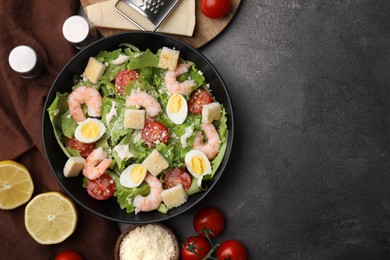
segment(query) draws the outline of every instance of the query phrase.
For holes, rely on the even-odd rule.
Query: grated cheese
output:
[[[121,260],[130,260],[134,259],[139,260],[153,260],[151,259],[168,260],[173,259],[175,255],[175,249],[174,242],[172,238],[169,233],[165,229],[158,225],[148,224],[143,226],[139,226],[132,230],[124,237],[122,242],[120,245],[120,252],[119,252]]]

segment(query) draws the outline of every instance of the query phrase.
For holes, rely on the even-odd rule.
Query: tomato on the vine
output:
[[[225,224],[225,219],[224,215],[220,209],[216,207],[213,207],[205,207],[199,210],[195,215],[193,219],[193,225],[196,232],[200,235],[206,237],[206,232],[210,239],[211,238],[218,236],[223,232]]]
[[[186,239],[182,244],[180,249],[181,259],[186,260],[196,260],[203,259],[210,252],[211,248],[209,241],[205,238],[201,236],[191,236]]]
[[[217,18],[221,18],[227,15],[230,10],[231,5],[230,0],[201,0],[200,6],[202,11],[207,17],[217,19]]]
[[[71,250],[67,250],[59,253],[55,256],[54,260],[83,260],[82,256],[76,251]]]
[[[224,241],[217,250],[217,256],[218,260],[228,260],[226,259],[233,260],[246,260],[247,258],[247,253],[245,248],[243,244],[240,242],[236,240],[232,239]]]

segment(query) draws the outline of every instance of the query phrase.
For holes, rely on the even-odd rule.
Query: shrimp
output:
[[[200,151],[204,152],[208,159],[214,159],[219,152],[219,150],[220,138],[217,131],[212,123],[203,123],[202,125],[202,129],[203,131],[206,135],[207,139],[207,143],[204,142],[204,137],[201,131],[197,131],[193,144],[194,149],[200,150]]]
[[[148,172],[145,178],[145,180],[149,185],[151,190],[150,191],[149,195],[145,196],[139,195],[135,196],[133,203],[135,207],[135,214],[136,214],[141,211],[150,211],[154,210],[158,208],[162,200],[161,195],[162,190],[163,192],[162,184],[159,179],[150,173]]]
[[[82,86],[75,89],[71,92],[68,98],[68,104],[69,110],[73,118],[76,122],[80,122],[85,120],[86,118],[83,111],[81,107],[82,104],[86,104],[88,108],[88,115],[92,117],[100,117],[102,110],[102,97],[100,93],[95,89],[91,87]]]
[[[195,82],[192,80],[186,80],[182,82],[178,82],[177,80],[177,76],[187,72],[188,70],[189,65],[187,64],[182,63],[177,66],[175,70],[170,70],[166,73],[165,77],[165,81],[166,87],[171,94],[187,94],[191,92],[191,87],[195,86]]]
[[[83,175],[89,179],[92,180],[96,179],[102,176],[105,171],[110,165],[112,161],[112,159],[107,158],[107,153],[102,149],[104,148],[100,147],[95,149],[87,156],[85,164],[83,170]]]
[[[137,106],[144,107],[146,111],[147,116],[149,117],[153,117],[155,116],[162,111],[161,107],[159,103],[154,97],[150,95],[145,92],[141,91],[142,92],[137,92],[130,95],[126,100],[126,106],[131,106],[135,105]]]

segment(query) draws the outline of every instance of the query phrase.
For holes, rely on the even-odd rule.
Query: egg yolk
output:
[[[201,156],[194,156],[191,158],[190,165],[190,166],[193,172],[198,175],[201,176],[206,170],[206,164],[204,160]]]
[[[178,113],[180,110],[183,104],[182,105],[182,100],[180,95],[176,94],[172,95],[169,101],[168,108],[172,113]]]
[[[144,166],[140,165],[135,165],[137,166],[134,166],[130,173],[130,176],[134,183],[138,183],[142,181],[146,173],[146,168]]]
[[[101,130],[99,125],[93,122],[90,122],[86,124],[81,128],[81,133],[83,137],[88,138],[95,138],[99,135],[100,131]]]

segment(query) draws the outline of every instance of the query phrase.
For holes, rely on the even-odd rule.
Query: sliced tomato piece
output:
[[[77,150],[80,152],[80,156],[84,158],[87,158],[90,153],[95,149],[95,143],[88,143],[90,144],[83,143],[74,138],[71,138],[66,141],[66,147],[68,147],[72,149]]]
[[[192,179],[189,173],[187,173],[184,169],[180,168],[173,168],[166,173],[164,177],[164,184],[163,182],[164,189],[168,189],[174,187],[179,184],[182,184],[184,190],[188,190],[190,188],[192,181]]]
[[[141,136],[141,137],[146,145],[152,148],[154,148],[157,144],[163,142],[161,143],[167,144],[169,139],[170,135],[169,131],[165,125],[154,120],[150,119],[146,119],[145,121],[145,125],[142,131]]]
[[[115,183],[113,179],[107,174],[103,174],[102,176],[97,179],[93,180],[89,180],[87,186],[87,191],[89,195],[95,199],[100,200],[105,200],[109,198],[114,194],[115,190]]]
[[[201,114],[202,112],[203,105],[211,103],[213,100],[211,95],[205,90],[201,88],[198,88],[198,89],[191,93],[190,98],[188,102],[188,109],[190,113],[197,114]]]
[[[122,96],[124,93],[124,87],[130,83],[133,80],[138,78],[138,74],[137,71],[124,69],[119,72],[115,78],[115,87],[119,94],[120,93]]]

